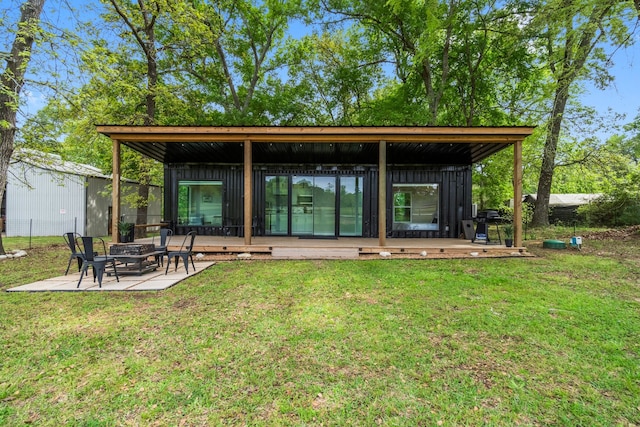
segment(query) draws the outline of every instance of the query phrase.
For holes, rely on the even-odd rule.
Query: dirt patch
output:
[[[631,240],[640,239],[640,225],[635,225],[627,227],[618,229],[612,229],[595,232],[587,233],[583,234],[583,238],[591,240]]]

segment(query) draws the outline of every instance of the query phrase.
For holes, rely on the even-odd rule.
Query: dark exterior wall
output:
[[[462,233],[461,220],[466,219],[471,219],[472,185],[471,166],[406,166],[400,167],[388,166],[387,181],[387,230],[391,230],[393,218],[392,193],[392,184],[405,184],[434,183],[440,185],[440,212],[439,219],[440,231],[403,231],[389,232],[388,235],[392,237],[439,237],[456,238]]]
[[[191,165],[171,164],[165,166],[165,201],[165,220],[169,221],[173,230],[178,234],[184,234],[189,231],[194,230],[202,235],[213,234],[218,231],[205,227],[177,227],[177,221],[178,217],[177,206],[178,182],[182,180],[209,180],[222,181],[224,190],[223,197],[223,217],[232,225],[238,225],[242,222],[243,208],[243,165]]]
[[[461,233],[460,220],[471,218],[472,185],[471,174],[471,166],[400,166],[388,165],[387,170],[387,230],[391,230],[393,217],[392,194],[392,184],[437,183],[440,187],[440,231],[417,231],[395,232],[388,231],[387,235],[391,237],[458,237]],[[223,217],[232,225],[241,225],[243,217],[243,165],[194,165],[170,164],[165,166],[165,219],[171,222],[175,232],[180,235],[192,229],[203,235],[221,233],[208,227],[176,227],[177,217],[177,184],[179,180],[218,180],[224,182],[223,205]],[[265,197],[263,185],[265,176],[281,174],[318,175],[360,175],[364,177],[363,198],[363,237],[378,237],[378,187],[377,165],[339,166],[322,166],[320,171],[316,165],[303,166],[297,165],[254,165],[253,176],[253,210],[252,217],[259,219],[257,235],[264,235],[264,225],[261,219],[264,212]]]

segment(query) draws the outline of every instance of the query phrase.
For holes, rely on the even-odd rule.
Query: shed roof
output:
[[[254,163],[309,162],[328,162],[361,164],[376,163],[378,154],[377,143],[385,140],[388,144],[387,162],[401,164],[473,164],[516,142],[521,141],[533,132],[534,127],[439,127],[417,126],[355,126],[351,127],[335,126],[137,126],[97,125],[97,131],[149,157],[164,163],[243,163],[242,143],[248,139],[254,143]]]
[[[12,163],[22,163],[31,167],[36,167],[40,169],[60,174],[72,175],[110,180],[112,179],[112,175],[106,175],[99,168],[89,165],[63,160],[61,156],[56,154],[48,153],[31,149],[21,148],[14,151],[12,158]],[[131,184],[139,184],[134,180],[125,178],[121,180]],[[158,187],[152,184],[151,187]]]
[[[14,151],[12,158],[12,162],[21,162],[41,169],[64,174],[68,174],[87,177],[94,177],[98,178],[111,179],[111,177],[102,173],[100,169],[90,165],[82,164],[64,160],[58,155],[30,149],[21,148]]]
[[[553,207],[572,206],[578,206],[587,204],[601,196],[601,194],[577,193],[567,193],[563,194],[550,194],[549,206]],[[536,201],[537,197],[537,193],[533,193],[525,196],[525,200],[529,199],[532,202]]]

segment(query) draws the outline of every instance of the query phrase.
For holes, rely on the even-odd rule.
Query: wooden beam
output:
[[[387,185],[386,178],[387,161],[386,150],[386,141],[382,140],[379,143],[378,192],[378,224],[379,244],[380,248],[386,246],[386,201],[387,197],[386,190]]]
[[[295,135],[299,136],[319,134],[326,135],[372,135],[380,137],[381,135],[520,135],[520,139],[533,133],[534,127],[521,126],[505,127],[464,127],[444,126],[440,127],[418,126],[274,126],[137,126],[97,125],[97,132],[106,134],[117,133],[144,134],[170,134],[174,135],[183,134],[214,135],[240,135],[244,138],[248,138],[255,141],[253,137],[260,134],[273,136],[282,135]]]
[[[251,245],[252,221],[252,164],[252,141],[248,139],[244,141],[244,220],[244,244],[248,246]]]
[[[514,198],[513,227],[514,225],[514,243],[516,247],[522,247],[523,240],[522,208],[522,183],[523,179],[522,158],[522,141],[519,141],[514,144],[514,169],[513,176]]]
[[[114,139],[112,142],[112,221],[111,230],[113,243],[118,243],[119,239],[118,223],[120,219],[120,208],[121,188],[120,184],[121,180],[121,145],[119,140]]]
[[[105,135],[118,139],[124,142],[131,142],[151,144],[158,143],[166,144],[219,142],[220,143],[242,143],[249,137],[253,142],[266,143],[313,143],[324,144],[343,143],[347,144],[376,143],[382,139],[390,143],[470,144],[468,143],[506,145],[522,139],[521,135],[501,134],[452,134],[448,135],[438,134],[344,134],[340,135],[334,134],[250,134],[216,134],[204,133],[200,134],[186,133],[174,133],[152,134],[143,132],[137,133],[105,133]]]

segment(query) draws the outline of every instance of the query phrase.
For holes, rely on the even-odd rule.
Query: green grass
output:
[[[142,293],[0,293],[0,425],[101,426],[124,425],[507,425],[636,425],[640,423],[640,241],[586,243],[583,252],[544,250],[532,243],[535,259],[508,259],[332,261],[242,261],[221,263],[167,291]],[[64,246],[34,248],[27,258],[0,263],[0,290],[47,276],[62,274],[68,260]]]

